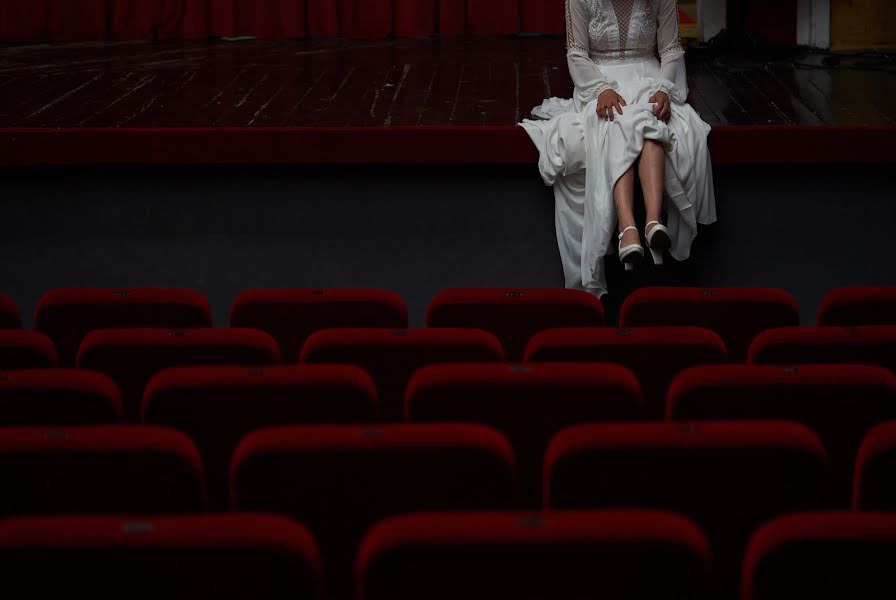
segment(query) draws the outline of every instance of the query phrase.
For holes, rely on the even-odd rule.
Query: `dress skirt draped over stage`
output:
[[[616,64],[598,64],[600,57],[591,43],[591,51],[583,70],[581,52],[574,34],[587,31],[572,21],[570,32],[570,69],[576,84],[576,93],[573,99],[550,98],[532,111],[534,118],[521,123],[540,153],[539,170],[545,184],[554,187],[557,236],[567,287],[587,290],[601,297],[607,292],[603,257],[615,253],[617,220],[613,197],[614,185],[638,159],[647,139],[661,143],[666,152],[665,187],[665,222],[673,242],[670,254],[677,260],[687,260],[699,224],[710,224],[716,221],[715,203],[711,162],[707,144],[710,128],[687,102],[687,86],[682,52],[678,65],[673,57],[664,65],[654,54],[637,60],[616,60]],[[577,15],[569,4],[578,5],[581,10],[612,10],[615,3],[631,3],[642,8],[644,18],[657,18],[650,0],[568,0],[568,21]],[[613,89],[626,100],[627,106],[611,121],[597,116],[597,97],[607,89]],[[654,105],[648,101],[657,91],[664,91],[671,100],[671,117],[667,124],[654,116]],[[594,39],[593,24],[584,35]],[[676,18],[674,43],[678,43]],[[592,12],[589,16],[592,25],[596,17]],[[662,7],[666,0],[654,0]]]

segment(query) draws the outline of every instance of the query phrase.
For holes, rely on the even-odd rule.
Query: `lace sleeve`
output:
[[[677,0],[659,0],[657,15],[657,43],[661,64],[661,76],[652,92],[663,91],[675,102],[683,103],[687,101],[688,91],[685,57],[685,52],[681,44],[679,26],[678,5]]]
[[[575,98],[585,104],[597,98],[604,90],[616,88],[617,83],[605,77],[598,66],[589,58],[589,39],[588,32],[589,16],[583,0],[566,0],[567,54],[567,60],[570,74],[575,85]]]

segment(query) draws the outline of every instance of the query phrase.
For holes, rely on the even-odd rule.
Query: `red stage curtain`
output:
[[[346,9],[345,20],[351,23],[350,35],[354,37],[371,38],[385,38],[393,32],[393,18],[396,22],[394,26],[401,29],[403,33],[397,34],[406,36],[423,35],[416,24],[414,14],[418,8],[425,9],[431,5],[431,0],[354,0],[354,2],[345,4]]]
[[[467,26],[468,32],[478,35],[515,34],[520,32],[520,0],[467,0]]]
[[[561,34],[565,32],[565,0],[523,0],[522,7],[522,31],[549,34]]]
[[[467,30],[467,17],[468,9],[467,5],[469,0],[437,0],[439,7],[439,27],[437,33],[448,36],[465,34]]]
[[[394,35],[404,37],[432,35],[437,31],[437,0],[392,0],[394,9]],[[363,5],[367,0],[359,0]]]
[[[212,34],[226,36],[241,35],[274,38],[280,37],[293,38],[312,36],[341,36],[348,35],[351,12],[351,0],[213,0],[209,16],[210,28]]]
[[[10,42],[68,41],[85,40],[101,40],[107,36],[106,25],[107,21],[106,0],[79,0],[75,2],[68,0],[0,0],[0,40]]]
[[[382,38],[394,33],[399,36],[490,34],[514,34],[523,31],[547,33],[562,33],[564,27],[563,0],[0,0],[0,41],[26,42],[113,39],[196,39],[211,35],[231,36],[246,35],[262,37],[349,36]]]
[[[108,0],[111,11],[112,37],[123,40],[142,39],[199,39],[209,36],[208,21],[209,7],[206,0]]]

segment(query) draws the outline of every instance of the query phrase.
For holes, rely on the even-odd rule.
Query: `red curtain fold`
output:
[[[107,12],[106,0],[79,0],[75,2],[65,2],[57,1],[49,2],[46,17],[46,36],[49,40],[62,42],[73,41],[92,41],[106,39],[108,34],[107,27]]]
[[[392,0],[394,11],[394,33],[398,36],[406,37],[432,35],[437,32],[438,20],[437,0]],[[360,0],[362,4],[367,0]]]
[[[476,35],[492,35],[515,34],[520,32],[520,0],[467,0],[467,29],[469,33]]]
[[[0,40],[14,42],[42,41],[46,40],[50,0],[0,0]]]
[[[563,0],[0,0],[0,41],[15,42],[63,41],[106,39],[197,39],[212,35],[226,36],[247,35],[262,37],[349,36],[381,38],[394,34],[398,36],[453,35],[476,34],[481,35],[514,34],[520,31],[562,34],[564,26]]]
[[[174,39],[200,39],[209,36],[208,18],[209,12],[208,0],[107,0],[107,8],[110,14],[112,38],[122,40],[155,39],[169,40]]]
[[[564,0],[524,0],[522,4],[522,32],[534,32],[546,34],[561,34],[565,32],[565,5]]]
[[[414,16],[404,9],[406,4],[412,11],[417,7],[425,8],[432,0],[354,0],[354,3],[346,3],[346,8],[350,7],[345,16],[347,21],[351,23],[350,33],[353,37],[370,38],[383,38],[389,35],[400,25],[406,33],[397,34],[406,36],[425,35],[417,32],[418,28],[414,22]]]
[[[437,33],[448,36],[461,35],[465,34],[467,30],[467,22],[468,0],[438,0],[439,20]]]

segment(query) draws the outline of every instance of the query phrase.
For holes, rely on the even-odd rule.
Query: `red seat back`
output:
[[[124,418],[120,394],[114,382],[103,374],[84,370],[54,369],[38,369],[0,373],[0,426],[44,426],[117,424]]]
[[[207,327],[211,326],[211,316],[208,300],[200,293],[187,289],[161,288],[113,289],[100,288],[66,288],[49,291],[40,299],[35,316],[35,329],[49,336],[56,345],[62,366],[74,366],[78,349],[85,336],[92,331],[100,329],[133,328],[166,328],[173,329]]]
[[[427,311],[427,325],[431,327],[468,327],[489,331],[501,341],[508,360],[517,361],[522,360],[529,339],[542,330],[559,327],[574,327],[603,326],[605,321],[603,306],[597,298],[588,292],[565,289],[459,288],[442,291],[432,300]]]
[[[206,506],[201,462],[197,448],[184,434],[168,429],[133,426],[108,426],[104,427],[78,427],[59,429],[21,428],[0,430],[0,515],[41,514],[142,514],[200,511]]]

